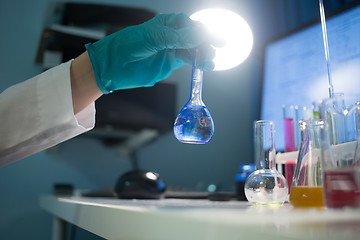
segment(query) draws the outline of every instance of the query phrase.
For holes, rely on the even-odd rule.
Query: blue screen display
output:
[[[312,102],[329,97],[327,70],[321,24],[319,23],[308,27],[286,37],[268,44],[265,50],[264,62],[263,85],[260,118],[264,120],[271,120],[275,122],[276,138],[276,148],[279,152],[284,150],[284,127],[282,105],[304,106],[311,108]],[[360,96],[360,5],[339,14],[327,20],[327,25],[330,59],[330,67],[333,84],[335,92],[341,92],[347,95],[355,95]]]

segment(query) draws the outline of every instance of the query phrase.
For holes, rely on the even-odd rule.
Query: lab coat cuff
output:
[[[74,116],[77,122],[78,126],[82,128],[86,131],[88,131],[94,128],[95,124],[95,103],[93,102],[84,109],[78,113]]]

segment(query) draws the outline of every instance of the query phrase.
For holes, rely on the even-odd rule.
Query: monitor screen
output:
[[[98,99],[95,104],[96,106],[96,123],[95,130],[104,129],[112,131],[119,130],[131,130],[136,131],[144,129],[154,129],[160,132],[165,132],[172,131],[174,122],[176,117],[176,85],[173,83],[167,83],[161,82],[152,87],[146,87],[117,91],[111,94],[105,95]]]
[[[320,22],[307,27],[278,40],[269,43],[266,47],[264,57],[263,82],[262,86],[260,118],[264,120],[271,120],[275,122],[276,146],[277,151],[284,151],[284,123],[282,105],[304,106],[311,108],[312,102],[329,97],[327,67],[321,26]],[[341,92],[347,95],[355,95],[360,96],[360,5],[358,5],[327,19],[327,23],[328,40],[330,56],[330,65],[331,75],[335,92]]]

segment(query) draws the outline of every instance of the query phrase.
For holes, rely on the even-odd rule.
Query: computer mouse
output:
[[[160,178],[159,174],[151,171],[141,170],[132,170],[120,176],[116,183],[114,190],[115,194],[117,198],[128,199],[159,199],[163,198],[165,194],[166,188],[165,182]]]

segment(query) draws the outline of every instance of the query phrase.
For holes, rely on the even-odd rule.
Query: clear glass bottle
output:
[[[248,178],[245,184],[245,194],[248,201],[254,204],[269,205],[280,205],[284,203],[288,195],[288,184],[284,176],[275,169],[275,159],[276,155],[274,129],[274,123],[271,121],[256,121],[254,126],[255,134],[255,158],[256,170]]]
[[[186,143],[199,144],[203,144],[209,142],[212,137],[214,133],[214,125],[213,120],[210,113],[205,105],[202,100],[202,87],[203,73],[200,69],[196,67],[196,53],[195,55],[192,67],[191,86],[190,97],[188,101],[182,109],[178,115],[175,121],[173,130],[176,137],[180,142]]]

